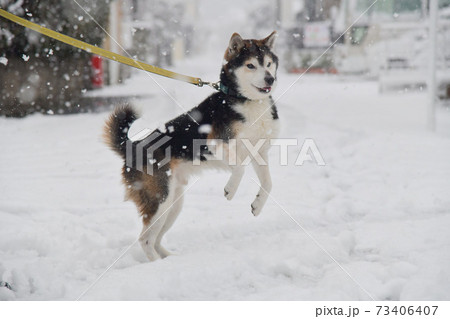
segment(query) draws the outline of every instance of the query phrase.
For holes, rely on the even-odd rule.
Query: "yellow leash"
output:
[[[184,75],[167,70],[130,58],[109,51],[95,46],[46,28],[10,13],[0,8],[0,16],[32,30],[85,51],[91,53],[101,56],[105,58],[131,66],[143,70],[166,77],[190,83],[201,87],[206,84],[215,88],[213,83],[204,82],[199,78]]]

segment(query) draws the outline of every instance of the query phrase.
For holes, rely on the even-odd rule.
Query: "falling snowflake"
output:
[[[207,124],[205,124],[201,125],[198,129],[198,132],[201,134],[209,134],[212,130],[212,129],[211,125]]]

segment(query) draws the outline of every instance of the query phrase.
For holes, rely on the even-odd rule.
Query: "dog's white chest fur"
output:
[[[233,108],[243,116],[246,122],[239,122],[234,125],[234,130],[237,139],[247,139],[253,142],[256,142],[260,139],[266,139],[277,138],[279,131],[279,121],[273,119],[272,110],[272,102],[269,98],[264,100],[251,100],[240,104],[236,104]]]

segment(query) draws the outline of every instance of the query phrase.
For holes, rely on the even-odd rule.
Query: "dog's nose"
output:
[[[266,83],[269,85],[272,85],[274,82],[274,77],[270,75],[269,75],[264,78]]]

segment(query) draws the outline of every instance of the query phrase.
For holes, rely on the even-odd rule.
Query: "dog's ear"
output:
[[[228,49],[231,54],[238,52],[244,45],[244,41],[241,36],[237,33],[234,33],[231,38],[229,43],[229,47]]]
[[[278,35],[276,31],[273,31],[269,36],[262,40],[263,43],[268,47],[272,50],[274,45],[275,40]]]

